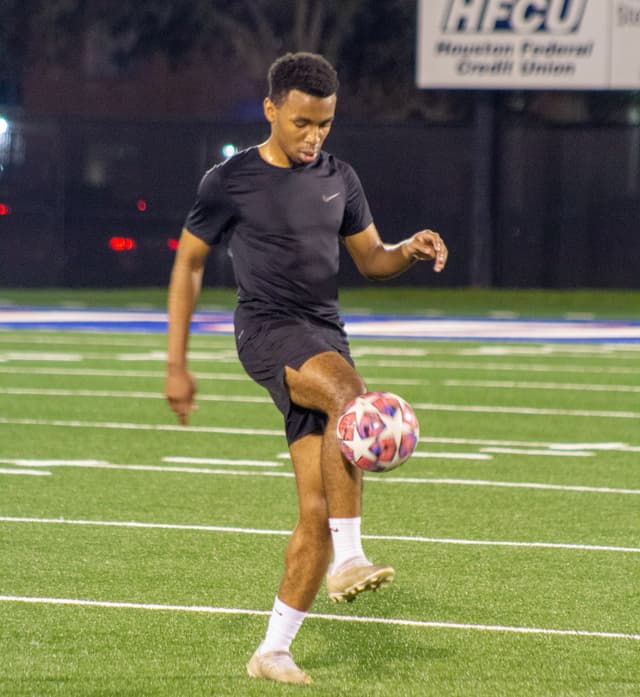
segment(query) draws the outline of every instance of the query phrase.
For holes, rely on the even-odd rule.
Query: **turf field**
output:
[[[279,415],[262,390],[243,376],[229,335],[194,335],[191,364],[199,379],[199,408],[186,429],[177,426],[162,397],[164,336],[160,333],[0,330],[0,693],[1,697],[105,696],[204,697],[309,694],[330,697],[468,697],[623,696],[640,694],[640,344],[353,340],[354,357],[370,388],[395,391],[414,404],[423,431],[417,454],[394,473],[368,476],[365,484],[364,545],[370,557],[397,567],[396,583],[378,593],[359,597],[352,605],[333,606],[322,592],[294,645],[294,656],[315,681],[309,688],[277,685],[247,678],[244,666],[262,636],[280,576],[287,535],[295,522],[296,499]]]

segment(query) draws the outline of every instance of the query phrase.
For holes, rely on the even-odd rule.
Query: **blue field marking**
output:
[[[480,317],[440,317],[349,314],[344,316],[347,331],[350,337],[410,340],[414,339],[531,342],[624,343],[640,343],[640,321],[625,320],[484,318]],[[167,327],[166,312],[158,310],[94,309],[75,309],[48,307],[0,307],[0,330],[30,329],[31,330],[165,333]],[[229,311],[200,311],[195,313],[192,324],[193,332],[199,334],[233,334],[233,314]]]

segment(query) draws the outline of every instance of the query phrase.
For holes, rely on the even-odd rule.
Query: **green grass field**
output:
[[[398,392],[416,407],[423,435],[416,456],[392,474],[368,476],[365,484],[364,545],[370,557],[397,567],[394,585],[344,606],[333,606],[322,592],[293,646],[295,659],[315,680],[309,688],[251,681],[244,666],[264,632],[281,572],[287,533],[295,523],[296,501],[279,415],[262,390],[243,376],[229,336],[194,336],[192,367],[199,379],[200,401],[189,428],[179,428],[162,397],[164,336],[157,334],[26,331],[0,331],[0,696],[5,697],[246,697],[305,693],[326,697],[465,697],[628,696],[640,694],[640,352],[638,345],[550,344],[352,340],[355,359],[370,388]],[[495,309],[541,311],[530,298],[519,308],[507,303]],[[387,293],[388,309],[416,310]],[[17,293],[14,300],[43,304],[43,298]],[[563,309],[586,311],[586,299]],[[476,301],[467,299],[459,312],[468,314]],[[616,314],[633,316],[631,303]],[[354,294],[353,306],[367,302]]]

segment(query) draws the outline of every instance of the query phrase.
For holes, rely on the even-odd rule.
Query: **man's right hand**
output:
[[[165,388],[165,395],[171,408],[176,414],[180,423],[183,425],[188,425],[189,414],[197,408],[195,404],[196,384],[194,377],[185,367],[178,368],[170,366],[167,369],[167,374]]]

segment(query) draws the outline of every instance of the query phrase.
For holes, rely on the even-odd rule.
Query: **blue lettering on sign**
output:
[[[579,30],[589,0],[449,0],[443,18],[441,28],[446,33],[469,34],[503,32],[525,35],[538,33],[559,34],[572,34]]]

